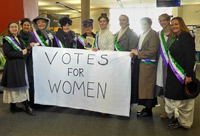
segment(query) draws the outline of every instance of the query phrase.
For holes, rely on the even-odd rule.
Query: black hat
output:
[[[59,20],[59,22],[61,26],[61,27],[66,25],[67,24],[72,25],[72,20],[67,16],[64,17]]]
[[[85,19],[82,23],[82,26],[85,27],[89,26],[93,26],[93,19],[87,19],[86,21]]]
[[[198,95],[200,91],[200,83],[198,79],[195,78],[191,81],[193,82],[188,83],[185,87],[184,93],[187,98],[196,98]]]

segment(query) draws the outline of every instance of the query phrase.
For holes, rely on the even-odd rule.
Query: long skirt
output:
[[[29,100],[29,90],[28,92],[29,86],[28,77],[26,68],[26,64],[25,66],[25,78],[27,86],[19,87],[14,87],[10,88],[6,87],[3,88],[4,92],[3,93],[3,102],[6,103],[17,103],[22,102],[28,100]]]

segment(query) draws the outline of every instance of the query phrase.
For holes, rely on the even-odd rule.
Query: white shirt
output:
[[[120,29],[118,36],[117,42],[118,42],[120,38],[126,31],[129,26],[125,27],[124,29]]]
[[[138,46],[139,44],[139,50],[141,50],[143,42],[146,36],[151,29],[150,29],[144,33],[140,35],[139,42]]]
[[[114,36],[111,31],[107,30],[109,29],[103,29],[105,30],[100,30],[98,38],[98,46],[100,49],[101,50],[112,50],[113,52],[114,48]]]

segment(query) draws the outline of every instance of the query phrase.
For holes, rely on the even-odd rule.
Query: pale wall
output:
[[[109,15],[109,9],[98,9],[90,11],[90,18],[93,19],[94,23],[93,21],[93,32],[95,33],[99,31],[98,17],[102,14],[100,13],[107,13],[108,17]],[[70,18],[72,18],[73,24],[72,22],[71,30],[75,31],[77,33],[81,33],[81,14],[77,13],[77,14],[70,15]],[[77,17],[79,18],[76,18]]]
[[[178,8],[173,8],[173,13],[174,17],[179,16],[183,18],[187,26],[188,25],[200,25],[200,8],[200,4],[196,4],[198,5],[185,5]],[[195,12],[198,11],[199,11],[199,12]]]

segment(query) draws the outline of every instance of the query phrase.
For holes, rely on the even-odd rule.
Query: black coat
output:
[[[84,47],[78,40],[77,42],[77,48],[80,49],[84,49]],[[87,36],[87,34],[85,33],[82,35],[85,39]],[[92,35],[94,39],[96,36],[92,31]]]
[[[195,74],[193,71],[195,60],[195,45],[193,37],[188,33],[186,32],[181,32],[179,36],[177,37],[176,38],[175,42],[171,45],[169,49],[172,56],[179,65],[185,70],[186,74],[187,77],[191,77],[194,78]],[[171,68],[168,63],[167,73],[166,86],[166,92],[165,97],[171,99],[178,100],[182,100],[187,99],[184,94],[184,92],[185,84],[182,84],[177,78],[173,72]]]
[[[66,34],[60,27],[56,33],[57,38],[62,42],[60,43],[63,43],[64,44],[66,48],[73,48],[74,40],[75,36],[75,32],[71,31],[67,34]]]
[[[4,67],[4,71],[3,73],[1,85],[8,88],[17,87],[22,87],[28,85],[26,84],[25,75],[25,58],[22,52],[23,51],[18,51],[14,50],[14,48],[9,44],[7,40],[4,39],[3,41],[3,45],[4,51],[6,58],[6,63]],[[22,41],[20,37],[18,35],[19,42],[21,43],[19,43],[22,49],[24,49],[24,46]]]
[[[29,83],[32,83],[33,81],[33,65],[32,52],[32,48],[28,53],[26,62],[27,64],[27,68]],[[53,40],[49,42],[49,47],[58,47],[57,43],[54,37],[53,39]],[[29,37],[27,44],[28,42],[28,45],[31,45],[29,44],[33,42],[36,43],[35,39],[31,33]],[[47,39],[42,35],[43,34],[39,31],[36,32],[39,33],[43,37],[46,42]],[[47,30],[47,33],[50,33],[54,36],[54,35],[51,31]]]

